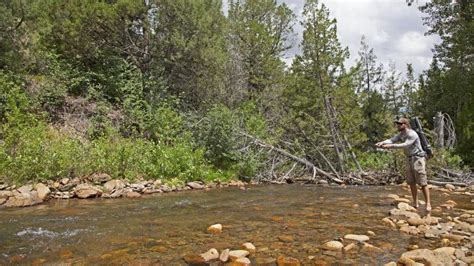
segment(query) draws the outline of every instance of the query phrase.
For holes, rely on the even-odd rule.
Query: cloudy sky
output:
[[[339,39],[342,45],[349,47],[351,55],[346,64],[352,65],[359,53],[361,36],[365,35],[369,47],[373,48],[377,57],[386,67],[390,61],[395,61],[398,71],[405,72],[407,63],[412,63],[416,74],[420,73],[429,66],[432,58],[432,48],[439,40],[434,36],[423,36],[427,29],[422,22],[423,14],[418,10],[418,6],[424,4],[428,0],[414,0],[413,5],[409,7],[405,0],[320,0],[329,8],[331,16],[337,19]],[[296,35],[293,41],[294,46],[285,56],[285,61],[290,63],[294,55],[300,53],[299,44],[302,39],[303,28],[296,22],[295,27]],[[286,3],[300,19],[305,0],[278,0],[279,3]]]

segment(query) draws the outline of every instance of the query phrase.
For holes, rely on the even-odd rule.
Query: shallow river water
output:
[[[435,248],[440,242],[403,234],[384,225],[381,221],[392,207],[387,194],[409,195],[407,191],[398,186],[372,187],[326,187],[294,184],[296,185],[279,185],[254,186],[245,191],[234,188],[152,195],[139,199],[56,200],[43,205],[24,208],[0,209],[0,264],[48,264],[65,263],[94,265],[131,264],[185,265],[183,255],[203,253],[210,248],[222,249],[240,249],[241,243],[250,242],[256,246],[257,252],[252,258],[253,263],[258,258],[276,258],[284,255],[297,258],[305,265],[326,262],[341,265],[365,264],[378,265],[397,260],[410,244],[416,244],[422,248]],[[384,250],[380,253],[365,252],[356,248],[347,254],[322,251],[321,246],[324,242],[342,237],[346,234],[366,234],[369,229],[376,234],[367,242]],[[433,191],[433,208],[449,199],[455,200],[460,208],[473,209],[471,199],[466,196],[441,195]],[[224,226],[222,235],[213,235],[206,232],[207,227],[218,222]]]

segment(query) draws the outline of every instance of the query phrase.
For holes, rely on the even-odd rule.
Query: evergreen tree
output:
[[[262,96],[263,92],[270,93],[282,81],[285,65],[281,58],[282,54],[291,47],[289,41],[293,31],[293,21],[295,16],[291,10],[284,4],[279,4],[274,0],[230,0],[229,4],[230,44],[231,53],[236,54],[235,59],[239,59],[240,64],[243,72],[247,94],[249,99],[256,99]]]
[[[378,90],[380,91],[380,86],[383,81],[384,75],[383,64],[377,64],[377,57],[374,52],[372,48],[368,49],[370,48],[366,42],[365,36],[362,36],[361,41],[361,48],[359,52],[359,59],[357,60],[357,64],[358,70],[357,75],[359,82],[357,87],[356,92],[359,93],[365,92],[367,94],[373,91]]]

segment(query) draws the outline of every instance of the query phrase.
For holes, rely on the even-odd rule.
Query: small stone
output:
[[[393,228],[396,228],[396,226],[394,222],[389,219],[389,218],[386,217],[382,219],[383,222]]]
[[[426,223],[425,220],[422,219],[417,217],[412,217],[407,220],[408,224],[415,226],[424,225]]]
[[[348,245],[344,247],[344,251],[347,252],[349,251],[355,247],[356,247],[356,244],[355,243],[352,243],[348,244]]]
[[[372,231],[368,230],[370,231],[367,231],[367,234],[371,236],[375,236],[376,234]]]
[[[236,259],[232,264],[232,266],[250,266],[251,262],[248,258],[244,257],[243,257]]]
[[[386,196],[389,198],[395,200],[399,198],[399,196],[395,194],[390,194]]]
[[[383,265],[385,266],[397,266],[397,263],[392,261],[393,262],[390,262]]]
[[[229,258],[229,254],[230,250],[228,249],[224,249],[226,250],[221,251],[221,253],[219,257],[219,260],[222,262],[227,262]]]
[[[419,246],[417,245],[409,245],[407,249],[410,250],[414,250],[419,249]]]
[[[383,250],[382,249],[367,243],[364,243],[363,247],[362,248],[363,251],[370,252],[381,252],[382,254]]]
[[[281,235],[283,236],[278,236],[278,239],[282,242],[293,242],[294,240],[294,238],[292,236],[288,235]]]
[[[248,251],[244,250],[233,250],[229,252],[229,256],[230,260],[234,261],[238,259],[239,258],[248,256],[250,253]]]
[[[300,266],[301,264],[299,260],[295,258],[289,257],[279,256],[277,260],[277,265],[280,266]]]
[[[345,235],[344,238],[345,239],[349,240],[353,240],[361,242],[368,241],[370,238],[368,236],[364,235],[359,235],[351,234],[347,234],[349,235]]]
[[[408,204],[409,203],[401,202],[399,204],[398,202],[397,208],[402,211],[416,211],[416,209]]]
[[[60,181],[61,184],[64,185],[68,184],[70,180],[68,179],[70,178],[62,178]]]
[[[205,259],[201,256],[199,255],[195,255],[195,254],[193,255],[188,255],[184,256],[184,260],[185,260],[187,264],[194,265],[201,265],[206,263]]]
[[[445,187],[446,189],[451,190],[449,191],[455,190],[455,186],[451,184],[446,184]]]
[[[256,259],[256,265],[261,266],[272,266],[276,265],[276,259],[272,258],[263,258],[259,257],[257,258]]]
[[[201,258],[202,256],[206,262],[208,262],[212,260],[214,260],[219,258],[219,254],[217,250],[213,248],[212,248],[207,251],[207,252],[200,254]]]
[[[207,232],[213,234],[218,234],[222,233],[222,228],[223,228],[221,224],[216,224],[212,225],[207,228]]]
[[[248,242],[247,243],[243,243],[242,246],[242,248],[250,252],[250,253],[254,253],[256,252],[256,248],[252,243]]]
[[[344,247],[342,243],[338,241],[331,241],[324,243],[322,246],[323,249],[335,251],[341,251],[343,247]]]

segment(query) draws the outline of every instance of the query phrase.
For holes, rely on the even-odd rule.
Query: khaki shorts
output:
[[[427,184],[427,178],[425,166],[426,165],[426,161],[425,157],[419,157],[413,156],[415,157],[410,157],[406,159],[406,180],[408,184],[414,184],[416,183],[422,186],[428,185]]]

